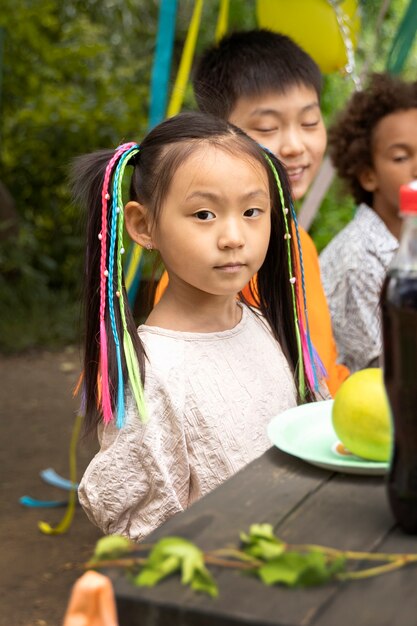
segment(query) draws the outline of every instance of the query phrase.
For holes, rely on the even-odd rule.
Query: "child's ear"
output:
[[[372,168],[368,167],[361,172],[358,176],[359,183],[366,191],[370,192],[374,192],[377,188],[377,178],[375,173]]]
[[[126,229],[131,239],[143,247],[151,249],[152,247],[151,224],[148,211],[143,205],[135,201],[129,201],[124,208],[124,216]]]

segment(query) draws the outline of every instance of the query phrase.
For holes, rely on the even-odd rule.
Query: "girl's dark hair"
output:
[[[397,112],[417,107],[417,82],[409,83],[388,74],[371,74],[368,86],[362,91],[355,92],[342,112],[337,116],[328,133],[328,143],[329,153],[339,176],[345,183],[357,203],[365,203],[372,207],[373,201],[373,194],[362,187],[359,181],[360,174],[365,170],[373,167],[373,144],[374,132],[377,125],[384,117]]]
[[[243,97],[259,96],[273,91],[281,95],[295,86],[305,86],[313,88],[320,100],[322,85],[322,76],[319,68],[313,59],[289,37],[263,28],[249,31],[237,32],[225,37],[205,51],[200,58],[193,74],[193,89],[199,109],[204,112],[228,119],[238,100]]]
[[[289,266],[285,235],[285,218],[273,172],[267,163],[263,149],[238,128],[218,118],[198,113],[184,113],[167,120],[155,127],[143,140],[139,152],[131,161],[133,171],[130,186],[130,199],[145,205],[157,223],[160,208],[168,191],[172,179],[179,166],[201,146],[211,145],[240,156],[254,159],[264,167],[268,177],[271,202],[271,236],[265,260],[258,273],[258,295],[260,311],[269,323],[275,337],[280,344],[294,376],[299,365]],[[85,390],[86,432],[91,431],[99,423],[101,415],[97,402],[97,381],[99,373],[100,248],[98,236],[101,230],[101,196],[105,170],[115,151],[101,151],[75,159],[71,174],[74,197],[87,208],[87,238],[85,272],[85,293],[84,298],[85,328],[84,386]],[[114,342],[111,335],[108,310],[106,306],[106,317],[110,389],[113,411],[115,406],[117,368]],[[126,294],[123,290],[128,327],[137,353],[143,382],[145,377],[145,351],[136,330],[133,318],[128,306]],[[280,178],[286,207],[290,205],[291,199],[289,184],[283,165],[268,151],[269,159],[273,162]],[[120,332],[121,320],[116,312],[116,322]],[[313,399],[313,393],[308,388],[307,399]],[[287,219],[291,230],[291,213],[287,213]],[[127,365],[123,362],[124,379]]]

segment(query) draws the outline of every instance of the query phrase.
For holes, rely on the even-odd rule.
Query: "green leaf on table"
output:
[[[323,584],[333,577],[336,572],[343,569],[345,561],[343,558],[330,559],[322,552],[314,550],[307,553],[293,552],[286,552],[275,559],[270,560],[258,569],[257,573],[263,582],[268,585],[281,584],[292,587],[298,586],[303,587],[318,585]]]
[[[273,531],[273,527],[269,524],[255,524],[250,527],[249,534],[243,533],[240,534],[240,538],[243,544],[243,551],[253,557],[263,560],[268,561],[277,557],[285,552],[286,544],[276,536]]]
[[[168,576],[180,570],[181,562],[179,558],[174,556],[168,556],[159,563],[152,566],[146,565],[142,571],[135,577],[134,581],[139,586],[153,587],[159,582]]]
[[[213,597],[218,597],[218,588],[216,583],[211,575],[205,567],[204,565],[203,568],[199,568],[196,570],[194,572],[193,578],[191,582],[191,588],[196,591],[204,592]]]
[[[92,561],[98,561],[116,559],[122,557],[131,552],[135,544],[125,537],[116,535],[103,537],[97,541],[92,559]]]
[[[151,587],[158,583],[159,581],[176,572],[181,572],[181,582],[185,585],[190,585],[193,589],[206,592],[210,595],[215,596],[218,592],[216,583],[206,568],[204,562],[204,553],[192,543],[180,537],[168,537],[160,540],[153,548],[144,567],[135,579],[135,583],[140,586],[147,586]]]
[[[272,524],[265,523],[263,524],[251,524],[249,531],[249,537],[254,539],[255,538],[270,540],[275,540],[277,539],[274,533]],[[241,536],[246,535],[243,533],[241,533]]]

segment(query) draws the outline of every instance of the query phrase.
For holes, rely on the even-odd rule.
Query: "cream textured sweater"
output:
[[[296,404],[296,391],[292,375],[282,351],[265,322],[250,309],[243,305],[241,321],[231,330],[207,333],[192,333],[172,331],[143,325],[138,330],[147,352],[145,393],[150,419],[146,425],[141,423],[132,399],[127,399],[126,424],[120,431],[113,425],[106,426],[99,435],[101,448],[86,470],[79,488],[79,498],[90,519],[106,534],[122,534],[138,541],[174,514],[187,508],[191,503],[216,487],[270,447],[265,428],[271,418]]]

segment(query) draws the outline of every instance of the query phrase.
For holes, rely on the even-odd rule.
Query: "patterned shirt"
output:
[[[323,284],[332,317],[332,324],[341,362],[348,366],[352,372],[365,368],[372,361],[382,354],[382,339],[379,303],[381,290],[389,264],[398,248],[398,241],[391,233],[375,211],[362,203],[358,208],[354,219],[333,239],[320,256],[320,264]]]

